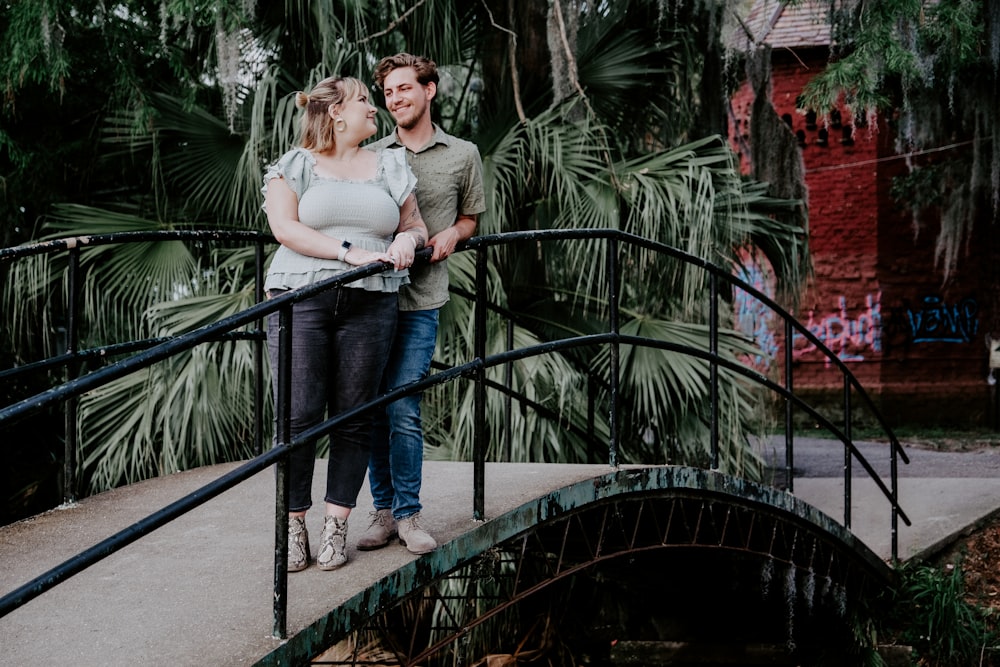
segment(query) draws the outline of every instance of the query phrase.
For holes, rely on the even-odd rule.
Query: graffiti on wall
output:
[[[862,362],[871,355],[881,353],[882,345],[881,292],[874,294],[868,294],[865,299],[866,308],[854,316],[848,313],[846,297],[841,295],[838,299],[838,311],[825,316],[818,317],[815,311],[810,310],[805,324],[805,328],[844,362]],[[815,351],[817,347],[809,338],[796,332],[793,336],[793,358],[797,360]]]
[[[860,310],[848,308],[847,295],[836,296],[836,310],[824,314],[810,309],[803,324],[807,330],[844,362],[864,362],[884,353],[884,337],[890,336],[894,341],[904,337],[908,343],[968,343],[974,341],[979,329],[979,305],[975,298],[969,297],[950,303],[936,295],[923,296],[915,307],[905,301],[902,306],[889,309],[891,322],[883,322],[881,291],[865,295],[864,305]],[[733,298],[734,327],[757,345],[760,353],[743,361],[764,372],[781,351],[775,331],[775,314],[757,299],[743,290],[735,288]],[[742,250],[738,264],[734,266],[733,275],[773,299],[775,292],[775,277],[769,261],[763,254],[753,250]],[[800,362],[817,352],[817,345],[802,333],[793,332],[792,358]]]
[[[775,314],[755,297],[741,289],[735,287],[733,296],[734,324],[735,329],[751,339],[760,348],[760,354],[744,360],[749,365],[762,371],[767,369],[771,361],[778,353],[778,346],[772,324]],[[756,289],[770,298],[775,296],[775,277],[769,260],[761,253],[755,250],[744,249],[739,252],[740,263],[734,266],[733,275]]]
[[[967,343],[972,341],[978,331],[979,323],[979,309],[977,301],[973,298],[966,298],[952,305],[948,305],[938,296],[931,295],[923,298],[918,308],[905,307],[905,312],[909,338],[912,343],[940,342],[949,343]]]

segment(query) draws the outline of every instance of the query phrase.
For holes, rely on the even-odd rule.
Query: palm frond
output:
[[[781,297],[785,303],[794,304],[800,287],[811,272],[808,244],[808,222],[801,225],[792,222],[804,212],[803,202],[795,200],[778,199],[767,195],[767,184],[745,180],[738,190],[734,188],[720,193],[720,205],[731,211],[729,218],[734,229],[734,234],[763,251],[780,279]]]
[[[100,490],[154,476],[244,457],[251,453],[252,435],[249,430],[253,408],[253,380],[255,376],[252,342],[240,341],[206,344],[162,362],[144,372],[123,377],[85,396],[80,403],[79,417],[84,467],[90,476],[93,490]],[[248,250],[242,249],[230,255],[223,253],[212,263],[218,270],[203,273],[203,279],[192,287],[194,295],[155,304],[145,312],[150,328],[160,335],[174,335],[218,321],[254,305],[254,293],[251,284],[239,284],[241,271],[226,270],[243,267]]]
[[[639,436],[651,426],[676,446],[687,464],[699,465],[705,462],[708,451],[708,401],[710,382],[710,365],[699,358],[668,350],[626,345],[620,349],[620,388],[625,404],[630,405],[629,420],[621,426],[628,435],[623,451],[635,462],[666,459],[665,452],[651,451]],[[742,451],[747,447],[742,434],[752,431],[747,427],[753,420],[754,392],[742,377],[720,369],[720,423],[722,427],[722,452],[726,469],[734,474],[757,475],[760,467],[753,456]],[[710,349],[707,326],[645,317],[632,319],[622,324],[622,333],[682,345],[706,352]],[[734,332],[722,332],[718,348],[723,356],[734,361],[742,356],[761,352],[753,344]],[[600,352],[593,366],[607,377],[610,366],[610,351],[606,349]],[[654,444],[664,446],[661,439]]]
[[[608,17],[590,14],[581,27],[578,39],[578,76],[591,107],[598,118],[615,131],[617,144],[638,149],[649,139],[648,132],[662,116],[660,110],[678,106],[676,99],[671,99],[671,92],[677,88],[675,70],[678,66],[673,40],[664,40],[652,48],[648,40],[635,30],[625,30],[611,16],[625,12],[625,3],[616,3],[610,7]],[[636,98],[644,100],[642,105],[635,105]]]
[[[64,326],[58,313],[62,297],[60,276],[65,267],[65,261],[58,261],[50,255],[38,255],[22,259],[6,268],[6,278],[3,288],[3,310],[9,321],[8,325],[2,328],[6,339],[7,347],[15,356],[16,362],[25,363],[60,353],[65,345],[64,333],[58,330]]]
[[[94,492],[156,476],[230,460],[238,460],[252,454],[252,440],[248,417],[252,412],[252,396],[247,390],[252,370],[250,344],[242,342],[206,345],[161,363],[145,371],[128,375],[84,396],[79,405],[78,420],[81,436],[81,464]]]
[[[181,241],[137,242],[99,246],[81,252],[81,266],[87,271],[88,279],[84,282],[82,294],[85,316],[91,327],[89,336],[98,345],[146,335],[142,314],[152,303],[171,298],[179,291],[184,291],[195,277],[196,261],[188,247]],[[64,204],[55,207],[45,229],[51,232],[46,238],[58,238],[67,236],[86,237],[90,235],[132,231],[153,231],[166,229],[168,225],[126,213],[105,210],[80,205]],[[50,274],[50,280],[64,280],[65,274]]]
[[[586,394],[587,378],[570,361],[557,354],[547,354],[513,362],[509,366],[495,367],[488,371],[487,378],[506,387],[509,377],[511,390],[543,408],[541,413],[513,398],[508,400],[502,392],[487,392],[486,426],[488,430],[489,460],[544,461],[586,461],[589,445],[585,434],[587,423],[586,407],[577,398]],[[428,457],[470,461],[475,431],[473,416],[474,385],[467,382],[453,382],[425,394],[425,413]],[[494,316],[489,319],[489,354],[496,354],[506,350],[508,320]],[[541,340],[527,330],[514,325],[511,330],[514,349],[540,344]],[[439,346],[439,359],[447,365],[467,361],[466,353]],[[606,442],[607,429],[599,415],[596,424],[597,437]],[[471,327],[460,346],[462,350],[472,350]]]

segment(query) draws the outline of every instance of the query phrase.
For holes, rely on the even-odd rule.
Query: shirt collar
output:
[[[450,136],[446,133],[434,122],[434,133],[430,141],[423,147],[416,152],[422,152],[440,143],[446,146],[451,145]],[[404,147],[398,136],[398,128],[394,127],[391,134],[391,141],[393,146],[398,147]]]

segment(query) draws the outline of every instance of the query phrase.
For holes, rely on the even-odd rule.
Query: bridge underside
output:
[[[395,572],[311,624],[257,664],[472,664],[490,652],[536,658],[569,652],[594,664],[683,664],[685,654],[702,662],[710,653],[714,664],[797,664],[823,656],[847,665],[855,647],[852,620],[856,607],[871,605],[892,579],[892,569],[836,522],[789,494],[718,473],[681,467],[623,469],[555,491],[483,524]]]

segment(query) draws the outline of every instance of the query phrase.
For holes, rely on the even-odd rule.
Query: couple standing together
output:
[[[390,390],[427,377],[435,348],[439,309],[448,299],[448,255],[475,232],[477,216],[485,210],[481,157],[475,145],[447,134],[431,120],[430,108],[440,79],[434,61],[404,53],[382,59],[375,69],[375,80],[397,125],[391,134],[371,144],[360,145],[376,133],[375,110],[364,82],[347,76],[324,79],[308,93],[296,93],[296,105],[302,110],[298,144],[265,171],[263,193],[269,227],[280,245],[268,270],[264,289],[272,296],[317,282],[371,262],[388,262],[393,268],[294,304],[292,321],[291,430],[292,438],[326,418],[357,407]],[[370,411],[343,421],[331,432],[325,496],[325,514],[316,559],[319,568],[330,571],[346,563],[347,519],[355,505],[367,468],[374,505],[370,524],[357,543],[358,550],[380,549],[396,537],[414,554],[435,550],[436,540],[419,524],[423,441],[419,394],[398,399],[377,415]],[[305,570],[312,558],[304,515],[310,507],[315,445],[291,453],[289,471],[288,571]],[[278,323],[276,314],[268,318],[268,344],[273,374],[277,367]],[[411,268],[415,253],[425,245],[433,249],[429,264]]]

